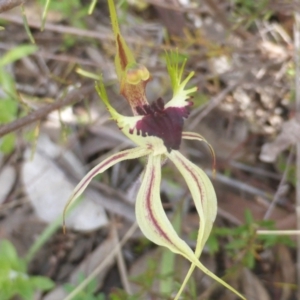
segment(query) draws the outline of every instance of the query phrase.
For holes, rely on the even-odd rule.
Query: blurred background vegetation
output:
[[[111,120],[94,90],[94,80],[102,75],[113,105],[124,114],[132,113],[119,93],[113,63],[115,50],[106,0],[22,0],[0,0],[0,259],[0,299],[87,300],[118,299],[173,299],[189,266],[183,259],[153,245],[134,227],[134,201],[144,161],[129,161],[115,166],[96,179],[68,217],[66,235],[61,230],[61,213],[73,187],[87,171],[110,153],[132,146]],[[201,259],[203,263],[251,300],[299,299],[299,247],[294,236],[269,234],[260,236],[257,230],[298,230],[296,207],[300,205],[297,168],[300,164],[299,136],[300,128],[297,118],[299,113],[300,25],[300,5],[298,1],[270,0],[253,1],[249,0],[167,0],[122,0],[116,1],[121,29],[139,62],[147,66],[153,76],[146,94],[151,102],[159,97],[167,100],[171,97],[170,84],[165,65],[165,51],[178,50],[181,57],[188,59],[186,71],[196,71],[192,83],[199,88],[193,99],[194,105],[185,126],[186,130],[199,132],[213,145],[217,158],[216,177],[212,176],[210,150],[188,141],[181,144],[181,150],[212,177],[219,201],[218,217]],[[194,248],[198,222],[197,215],[186,186],[179,178],[173,166],[167,162],[164,167],[161,190],[164,207],[178,232]],[[196,270],[182,299],[237,299],[232,294]]]

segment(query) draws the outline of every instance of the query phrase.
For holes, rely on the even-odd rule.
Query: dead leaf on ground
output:
[[[38,140],[36,153],[34,155],[33,160],[30,161],[31,149],[27,149],[25,153],[25,161],[22,170],[22,177],[25,190],[31,203],[40,219],[48,223],[52,222],[62,215],[65,206],[75,186],[68,178],[64,172],[57,164],[54,160],[59,158],[64,157],[64,163],[68,163],[74,173],[84,177],[84,170],[80,163],[72,153],[56,145],[45,135],[41,135]],[[104,209],[98,204],[86,197],[82,202],[78,204],[66,219],[66,223],[67,227],[77,230],[94,230],[107,224],[107,218]]]
[[[8,165],[0,169],[0,204],[4,202],[5,201],[8,194],[11,190],[15,182],[16,178],[16,172],[14,168],[12,166]]]
[[[242,277],[241,277],[244,294],[247,300],[271,300],[270,296],[269,296],[268,292],[262,283],[262,282],[253,272],[248,269],[244,268],[242,272]]]
[[[264,144],[261,151],[260,156],[260,160],[271,163],[271,162],[275,162],[279,154],[289,148],[290,146],[295,144],[295,143],[300,141],[300,134],[299,136],[300,129],[300,125],[295,118],[293,118],[283,124],[281,133],[279,134],[273,142]]]
[[[278,245],[277,250],[277,255],[278,263],[281,268],[282,277],[282,281],[283,283],[281,287],[282,292],[280,300],[289,300],[291,296],[293,291],[292,286],[295,286],[296,282],[296,267],[292,257],[290,251],[286,246],[282,245]]]

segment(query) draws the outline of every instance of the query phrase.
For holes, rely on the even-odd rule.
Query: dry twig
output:
[[[264,220],[265,220],[269,219],[275,206],[277,203],[282,193],[282,188],[285,184],[287,179],[289,169],[292,161],[293,153],[291,150],[287,159],[285,169],[279,184],[276,192],[271,203],[264,216]]]
[[[0,0],[0,13],[11,10],[12,9],[17,6],[22,5],[27,1],[25,0]]]
[[[121,247],[126,243],[136,230],[138,228],[137,223],[134,223],[129,229],[125,235],[122,239],[116,246],[112,252],[107,256],[91,274],[73,290],[64,300],[70,300],[74,298],[77,294],[77,293],[83,289],[96,277],[113,257],[120,251]]]
[[[190,128],[194,128],[197,124],[201,122],[201,120],[205,117],[215,108],[222,102],[229,93],[233,91],[236,87],[240,85],[243,80],[242,76],[237,82],[231,85],[230,85],[223,90],[216,96],[209,101],[206,106],[201,106],[198,108],[194,109],[190,115],[190,118],[195,118],[194,120],[190,122]],[[203,110],[200,112],[198,111]]]
[[[98,31],[78,28],[70,26],[55,24],[47,22],[44,27],[44,30],[59,33],[68,34],[81,37],[87,38],[91,38],[99,40],[113,40],[113,35],[109,31],[105,32]],[[150,41],[148,42],[144,40],[134,37],[126,36],[126,40],[131,43],[151,48],[160,49],[176,50],[176,48],[172,46],[164,46],[158,45]],[[0,19],[17,24],[24,26],[24,22],[21,16],[9,13],[2,15],[0,15]],[[28,20],[28,27],[33,28],[40,29],[41,24],[37,21],[33,20]]]
[[[207,6],[211,9],[212,12],[215,16],[215,20],[221,24],[222,24],[225,29],[229,30],[229,32],[233,32],[234,33],[241,38],[246,40],[249,39],[253,38],[253,35],[250,33],[240,28],[236,28],[235,30],[228,20],[226,15],[224,13],[214,1],[215,0],[206,0],[205,2]]]
[[[128,295],[132,295],[131,287],[129,282],[129,278],[126,267],[124,258],[121,250],[120,248],[117,254],[117,262],[120,275],[122,284],[125,290]],[[115,244],[119,244],[120,242],[117,230],[116,225],[113,220],[112,225],[112,233],[115,243]]]
[[[13,132],[19,129],[32,123],[40,120],[46,116],[51,112],[62,108],[68,105],[78,102],[84,98],[88,94],[94,91],[94,85],[89,85],[72,91],[62,100],[59,100],[51,104],[45,106],[33,112],[22,118],[16,120],[12,122],[1,126],[0,129],[0,137],[1,137],[11,132]]]

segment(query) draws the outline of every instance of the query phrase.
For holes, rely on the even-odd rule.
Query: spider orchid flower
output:
[[[129,103],[133,112],[133,116],[124,116],[119,113],[111,106],[103,82],[96,85],[96,90],[103,101],[112,118],[124,134],[135,143],[137,147],[117,153],[109,157],[95,167],[82,179],[73,192],[64,211],[80,196],[94,177],[121,161],[148,156],[148,161],[142,177],[142,182],[137,197],[135,207],[137,222],[141,230],[148,239],[157,244],[168,248],[173,252],[181,255],[191,262],[191,267],[175,299],[178,299],[195,267],[197,267],[243,299],[246,299],[229,285],[206,268],[199,260],[203,248],[211,231],[217,212],[217,203],[215,191],[210,180],[202,170],[186,158],[178,151],[182,139],[206,141],[200,134],[189,132],[183,132],[184,119],[189,116],[189,109],[192,104],[189,100],[191,94],[197,91],[197,87],[185,88],[194,73],[192,72],[183,80],[184,63],[180,67],[175,53],[167,55],[167,67],[173,90],[173,98],[165,104],[161,97],[150,105],[146,99],[145,90],[147,82],[151,79],[149,71],[143,66],[136,62],[133,55],[122,36],[119,29],[116,12],[113,0],[108,1],[117,52],[115,59],[115,65],[120,87],[120,92]],[[200,221],[195,252],[178,235],[171,224],[163,208],[160,196],[161,170],[162,161],[166,158],[170,159],[177,168],[185,180],[193,198],[199,217]]]

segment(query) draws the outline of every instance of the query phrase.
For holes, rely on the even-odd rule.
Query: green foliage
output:
[[[88,13],[90,16],[93,12],[97,3],[97,0],[91,0],[91,1],[88,11]]]
[[[150,291],[152,286],[153,286],[154,280],[158,278],[157,271],[157,258],[152,258],[154,259],[150,259],[147,261],[147,265],[148,265],[146,270],[145,273],[141,274],[140,275],[136,277],[131,279],[132,281],[133,282],[141,286],[143,290]]]
[[[193,107],[196,108],[200,107],[208,103],[209,101],[209,100],[208,96],[200,92],[196,94],[193,99],[193,103],[194,103]]]
[[[162,256],[161,260],[159,273],[161,278],[159,286],[159,292],[163,295],[170,295],[174,289],[174,283],[175,265],[176,255],[172,252],[167,249],[163,249],[162,252]],[[178,205],[175,213],[173,216],[172,221],[175,231],[180,233],[182,224],[182,217],[183,205],[181,201],[181,205]]]
[[[68,20],[72,26],[79,28],[84,28],[86,27],[85,23],[83,19],[84,16],[88,15],[89,6],[87,5],[83,6],[80,0],[64,1],[60,1],[39,0],[40,5],[45,8],[46,4],[48,4],[48,7],[46,7],[46,13],[50,10],[59,12],[62,16]],[[49,5],[47,2],[49,1]]]
[[[141,300],[140,295],[128,295],[125,290],[117,289],[112,293],[110,294],[109,299],[110,300]]]
[[[234,0],[235,8],[234,6],[233,16],[234,20],[245,26],[247,28],[251,26],[254,22],[256,20],[257,20],[261,19],[266,20],[270,17],[272,13],[268,7],[269,3],[269,0],[254,1],[252,0]]]
[[[44,9],[42,17],[42,30],[43,30],[47,17],[48,11],[57,12],[63,17],[61,18],[68,20],[71,26],[78,28],[85,29],[86,27],[85,18],[88,14],[89,10],[89,5],[83,5],[80,0],[65,1],[39,0],[39,2]],[[64,37],[64,48],[69,48],[75,45],[77,40],[74,36],[66,34]]]
[[[95,292],[97,288],[97,282],[95,278],[86,286],[86,288],[80,291],[77,295],[72,298],[74,300],[105,300],[105,296],[102,292],[98,295],[94,295]],[[78,285],[69,284],[69,283],[64,285],[65,290],[69,293],[71,293],[77,286]],[[85,278],[84,274],[79,274],[78,279],[78,284],[82,283],[85,279]]]
[[[16,135],[13,133],[11,133],[6,135],[1,139],[0,140],[0,152],[2,152],[6,154],[11,152],[13,150],[15,143]]]
[[[147,260],[147,266],[144,272],[135,277],[130,278],[130,281],[134,283],[139,286],[139,290],[136,294],[128,295],[124,290],[120,289],[114,289],[109,298],[111,300],[137,300],[146,298],[146,295],[153,294],[157,295],[157,299],[169,299],[169,296],[173,290],[169,291],[167,296],[165,288],[169,283],[169,279],[171,279],[170,283],[174,283],[175,281],[173,272],[166,274],[163,266],[161,265],[165,263],[161,260],[165,260],[165,252],[160,252],[154,257]],[[161,284],[165,287],[162,290]],[[157,288],[154,291],[154,286]],[[161,286],[159,288],[157,284]]]
[[[35,52],[36,52],[37,48],[36,46],[32,45],[23,44],[16,47],[11,50],[8,51],[1,57],[0,62],[0,68],[4,67],[4,66],[12,63],[18,60]]]
[[[6,240],[2,240],[0,244],[0,300],[8,300],[17,295],[22,296],[22,299],[27,300],[32,300],[35,292],[38,290],[45,291],[53,288],[54,284],[50,279],[42,276],[31,276],[26,273],[26,264],[24,260],[18,257],[18,255],[14,247],[10,242]]]
[[[24,44],[16,47],[6,52],[0,59],[0,125],[6,123],[10,122],[17,118],[19,102],[17,93],[15,87],[15,83],[14,79],[11,74],[7,69],[7,66],[17,61],[23,57],[27,56],[33,53],[37,50],[37,47],[33,45]],[[5,153],[9,153],[13,150],[15,139],[15,134],[9,134],[0,140],[0,151]]]
[[[139,286],[139,290],[136,294],[128,295],[127,292],[121,289],[115,289],[111,292],[109,296],[109,300],[135,300],[146,299],[149,294],[153,295],[153,299],[168,300],[173,299],[171,295],[175,292],[180,289],[181,284],[180,275],[172,271],[167,273],[164,269],[163,264],[164,257],[167,250],[163,250],[155,257],[151,258],[147,260],[147,267],[145,268],[145,272],[129,280]],[[197,293],[196,282],[191,278],[188,283],[186,289],[180,298],[183,300],[190,300],[197,299]],[[168,285],[172,283],[172,289],[169,289],[169,286],[165,289],[166,280]],[[178,260],[177,263],[177,270],[179,270],[178,265]],[[164,286],[162,290],[162,285]]]
[[[268,235],[257,235],[256,232],[257,228],[270,230],[274,229],[274,222],[269,220],[255,221],[250,211],[248,209],[245,213],[245,224],[234,228],[224,227],[214,228],[207,242],[207,245],[211,253],[217,253],[220,249],[219,238],[225,238],[230,241],[224,246],[230,256],[235,259],[242,257],[241,261],[243,265],[251,269],[255,266],[256,259],[259,255],[259,252],[267,248],[275,246],[279,244],[283,244],[289,247],[293,247],[294,245],[293,241],[288,236]]]

